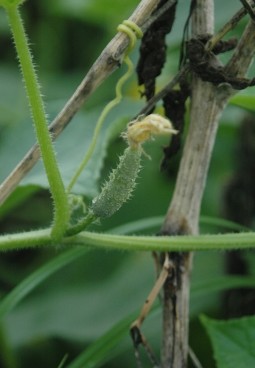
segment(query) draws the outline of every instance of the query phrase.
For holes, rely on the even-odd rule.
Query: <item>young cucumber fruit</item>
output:
[[[172,126],[171,121],[156,114],[152,114],[147,116],[140,116],[135,120],[130,122],[127,127],[127,131],[121,135],[127,142],[129,146],[120,158],[117,168],[112,171],[107,182],[104,185],[100,194],[93,200],[91,209],[94,215],[100,218],[109,217],[115,213],[130,197],[133,190],[136,184],[136,179],[140,169],[140,162],[142,153],[149,157],[142,148],[142,144],[154,136],[163,135],[177,134],[177,132]]]
[[[138,173],[140,169],[140,164],[142,151],[141,147],[135,148],[127,147],[120,159],[117,168],[112,171],[110,175],[108,180],[103,187],[101,193],[93,200],[91,209],[96,216],[101,218],[108,217],[112,216],[130,197],[133,190],[136,184],[136,180]]]

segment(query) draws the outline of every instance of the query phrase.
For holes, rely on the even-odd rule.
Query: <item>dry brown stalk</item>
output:
[[[189,131],[186,140],[173,196],[161,231],[166,234],[198,234],[200,209],[209,166],[218,126],[219,119],[229,99],[235,92],[229,85],[225,84],[217,87],[208,82],[204,82],[197,77],[193,75],[192,86]],[[190,278],[192,253],[171,253],[170,258],[174,265],[172,272],[165,284],[164,289],[163,314],[163,332],[162,345],[161,368],[187,368],[188,340],[189,300]],[[255,34],[255,24],[250,21],[226,69],[227,73],[236,76],[244,76],[248,69],[254,54]],[[214,0],[197,0],[195,9],[192,16],[192,37],[208,33],[213,33],[214,22],[213,17]]]

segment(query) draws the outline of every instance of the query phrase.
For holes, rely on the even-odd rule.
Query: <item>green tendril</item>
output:
[[[141,38],[143,37],[143,33],[139,26],[132,21],[128,20],[125,20],[121,23],[123,24],[118,25],[117,30],[120,32],[126,33],[128,36],[130,41],[129,46],[126,52],[126,54],[125,56],[134,48],[137,38]]]
[[[119,25],[117,29],[118,31],[126,33],[130,41],[129,46],[127,50],[123,60],[127,66],[127,70],[125,74],[119,79],[116,85],[115,92],[115,98],[106,105],[102,111],[98,119],[94,132],[91,143],[83,159],[71,181],[67,188],[67,192],[71,193],[70,192],[77,180],[80,175],[86,166],[92,155],[95,149],[99,134],[105,120],[110,111],[118,104],[119,104],[122,98],[122,88],[124,84],[129,78],[132,74],[134,69],[133,63],[127,54],[134,48],[137,38],[141,38],[143,34],[140,28],[133,22],[129,20],[125,20],[122,24]]]

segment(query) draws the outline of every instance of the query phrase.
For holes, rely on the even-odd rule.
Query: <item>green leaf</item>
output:
[[[81,368],[85,366],[89,368],[95,368],[103,365],[104,364],[115,355],[121,353],[121,348],[120,344],[122,339],[128,334],[128,329],[130,324],[138,314],[138,312],[124,318],[119,322],[114,325],[104,334],[93,343],[88,346],[67,368]],[[221,291],[227,288],[245,286],[255,286],[255,278],[237,277],[219,277],[217,278],[192,285],[191,302],[191,313],[193,316],[193,307],[195,299],[202,298],[216,291]],[[158,305],[150,312],[149,317],[156,312],[160,312],[160,306]],[[118,346],[118,349],[112,350]]]
[[[91,140],[95,124],[100,113],[101,109],[97,108],[90,111],[82,111],[75,117],[73,122],[69,125],[55,143],[60,169],[65,185],[68,185]],[[115,132],[112,126],[119,125],[119,120],[129,115],[132,105],[132,111],[136,111],[141,104],[126,99],[110,113],[102,129],[94,154],[79,179],[72,192],[84,195],[90,198],[94,197],[98,192],[98,182],[106,153],[107,147]],[[4,180],[9,173],[15,166],[34,142],[33,129],[28,118],[20,122],[17,117],[12,116],[12,124],[7,127],[4,132],[4,140],[0,150],[0,156],[4,158],[4,163],[0,175],[0,180]],[[43,188],[48,188],[48,182],[40,161],[23,180],[21,186],[34,185]],[[55,116],[57,112],[54,108],[50,115]]]
[[[66,128],[55,144],[61,173],[66,186],[68,185],[73,175],[78,164],[81,160],[90,142],[92,136],[93,128],[97,118],[97,111],[79,114],[79,117],[75,118],[72,124]],[[103,160],[105,156],[108,139],[107,138],[103,140],[102,137],[107,137],[105,125],[102,131],[96,150],[84,172],[80,176],[78,181],[74,188],[73,192],[82,194],[88,197],[92,197],[96,195],[98,189],[97,184],[102,166]],[[41,163],[38,163],[33,169],[24,179],[21,184],[24,185],[37,185],[44,188],[48,188],[48,183]]]
[[[249,93],[245,92],[246,93],[241,93],[237,94],[231,98],[229,102],[234,105],[238,106],[251,111],[255,111],[255,101],[254,88],[250,88],[252,89],[249,89]]]
[[[121,0],[115,0],[113,8],[111,0],[71,0],[73,1],[65,0],[58,0],[53,2],[48,0],[46,4],[49,12],[76,18],[86,20],[93,23],[102,24],[103,27],[107,26],[112,29],[113,25],[117,26],[118,22],[122,20],[120,20],[120,13],[123,17],[125,16],[129,16],[131,11],[137,6],[137,0],[129,0],[128,2],[124,2]]]
[[[18,6],[22,4],[25,0],[0,0],[0,6],[7,7],[16,5],[14,6]]]
[[[0,181],[4,180],[35,142],[35,137],[26,100],[24,96],[24,89],[22,85],[21,78],[15,69],[2,68],[0,75],[1,114],[0,119],[1,136],[0,155],[2,157],[0,175]],[[84,155],[90,143],[94,128],[103,106],[97,107],[90,110],[81,110],[74,118],[55,143],[60,169],[65,185],[68,185],[77,167]],[[132,117],[138,112],[142,102],[136,102],[125,97],[122,102],[115,108],[111,111],[104,124],[97,145],[96,149],[88,165],[80,177],[74,189],[75,193],[81,194],[91,198],[97,195],[98,191],[98,182],[109,142],[114,137],[116,132],[114,126],[120,127],[120,120],[127,117],[131,117],[129,112],[132,112]],[[21,183],[21,186],[33,185],[42,188],[48,188],[48,182],[41,161],[37,164]],[[54,100],[49,102],[47,108],[49,115],[52,119],[56,116],[66,101],[60,101]],[[15,100],[15,109],[13,109],[13,100]],[[111,95],[114,99],[114,88]],[[126,123],[122,123],[123,129]],[[24,196],[28,193],[24,191]]]
[[[127,336],[129,332],[129,327],[131,323],[136,317],[138,312],[123,319],[116,324],[103,335],[87,348],[72,362],[68,366],[68,368],[84,368],[82,367],[91,368],[95,368],[100,366],[111,358],[117,353],[116,346],[118,346],[123,338]]]
[[[7,201],[4,202],[0,207],[0,219],[7,215],[16,207],[22,204],[23,203],[39,190],[39,186],[30,185],[29,185],[22,187],[18,187],[10,196]]]
[[[65,130],[56,142],[56,150],[58,154],[58,158],[60,169],[65,185],[68,185],[75,172],[78,165],[81,161],[90,143],[96,122],[99,116],[101,108],[96,110],[80,113],[74,120]],[[72,191],[75,193],[84,195],[90,198],[94,197],[98,192],[98,182],[101,172],[108,145],[112,137],[113,132],[112,127],[115,124],[119,125],[119,120],[127,116],[131,107],[135,109],[140,105],[132,102],[126,99],[110,113],[105,122],[100,133],[96,148],[88,164],[80,176]],[[43,169],[38,164],[23,181],[23,184],[32,184],[40,185],[47,188],[48,184]]]
[[[192,285],[192,293],[193,297],[202,297],[206,294],[225,290],[229,289],[240,288],[255,288],[255,277],[243,276],[232,276],[226,275],[224,276],[219,276],[209,279],[202,280],[197,282]]]
[[[61,254],[53,259],[31,274],[26,278],[17,286],[10,292],[7,295],[0,303],[0,320],[8,313],[23,299],[34,289],[46,279],[63,267],[78,258],[84,255],[88,249],[76,248]]]
[[[132,233],[135,234],[139,232],[143,233],[148,230],[150,230],[150,234],[153,227],[157,232],[164,220],[164,216],[156,216],[154,217],[149,217],[134,221],[123,224],[118,226],[111,229],[110,232],[116,234],[128,234]],[[208,216],[200,216],[200,224],[205,225],[211,225],[230,230],[235,231],[249,231],[250,229],[239,224],[225,219],[216,217]]]
[[[255,317],[246,317],[238,319],[226,321],[217,321],[204,316],[202,316],[201,320],[211,340],[213,348],[215,360],[216,360],[218,368],[248,368],[255,366]]]
[[[10,340],[14,346],[20,346],[26,342],[30,341],[37,336],[60,336],[78,341],[92,341],[98,338],[124,316],[129,315],[130,311],[138,309],[142,304],[146,295],[154,281],[154,271],[152,267],[150,255],[139,257],[126,255],[127,260],[111,275],[104,277],[98,282],[93,283],[81,282],[74,285],[70,283],[64,272],[60,276],[60,281],[57,285],[51,278],[51,285],[45,287],[42,292],[32,295],[7,315],[4,321],[8,334]],[[103,265],[106,257],[105,253],[97,252],[97,257]],[[17,325],[26,327],[17,330]],[[86,268],[86,256],[83,263]],[[101,272],[95,268],[94,272]],[[143,273],[143,278],[139,277]],[[141,294],[141,290],[146,290],[142,293]],[[76,262],[80,262],[78,258]]]
[[[68,365],[68,368],[81,368],[86,366],[88,368],[95,368],[101,366],[111,359],[116,355],[121,354],[121,342],[124,337],[128,335],[130,323],[137,317],[138,311],[127,317],[124,317],[121,321],[112,326],[109,330],[86,348],[72,363]],[[227,276],[225,277],[220,277],[192,285],[191,302],[191,315],[194,315],[193,311],[193,307],[195,300],[205,296],[207,296],[214,292],[223,290],[227,288],[231,288],[243,286],[255,286],[255,278],[237,277],[231,277]],[[149,318],[156,313],[158,315],[161,307],[158,305],[149,313]]]

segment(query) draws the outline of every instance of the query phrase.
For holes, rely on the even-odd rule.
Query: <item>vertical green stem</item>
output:
[[[42,97],[40,93],[40,89],[28,44],[28,42],[18,7],[15,5],[7,5],[6,9],[18,56],[22,72],[33,119],[37,138],[39,145],[41,154],[48,180],[54,203],[54,221],[52,229],[52,235],[53,239],[57,240],[61,238],[66,228],[69,217],[69,213],[67,197],[62,179],[59,171],[55,154],[51,138],[48,129],[46,116]]]

